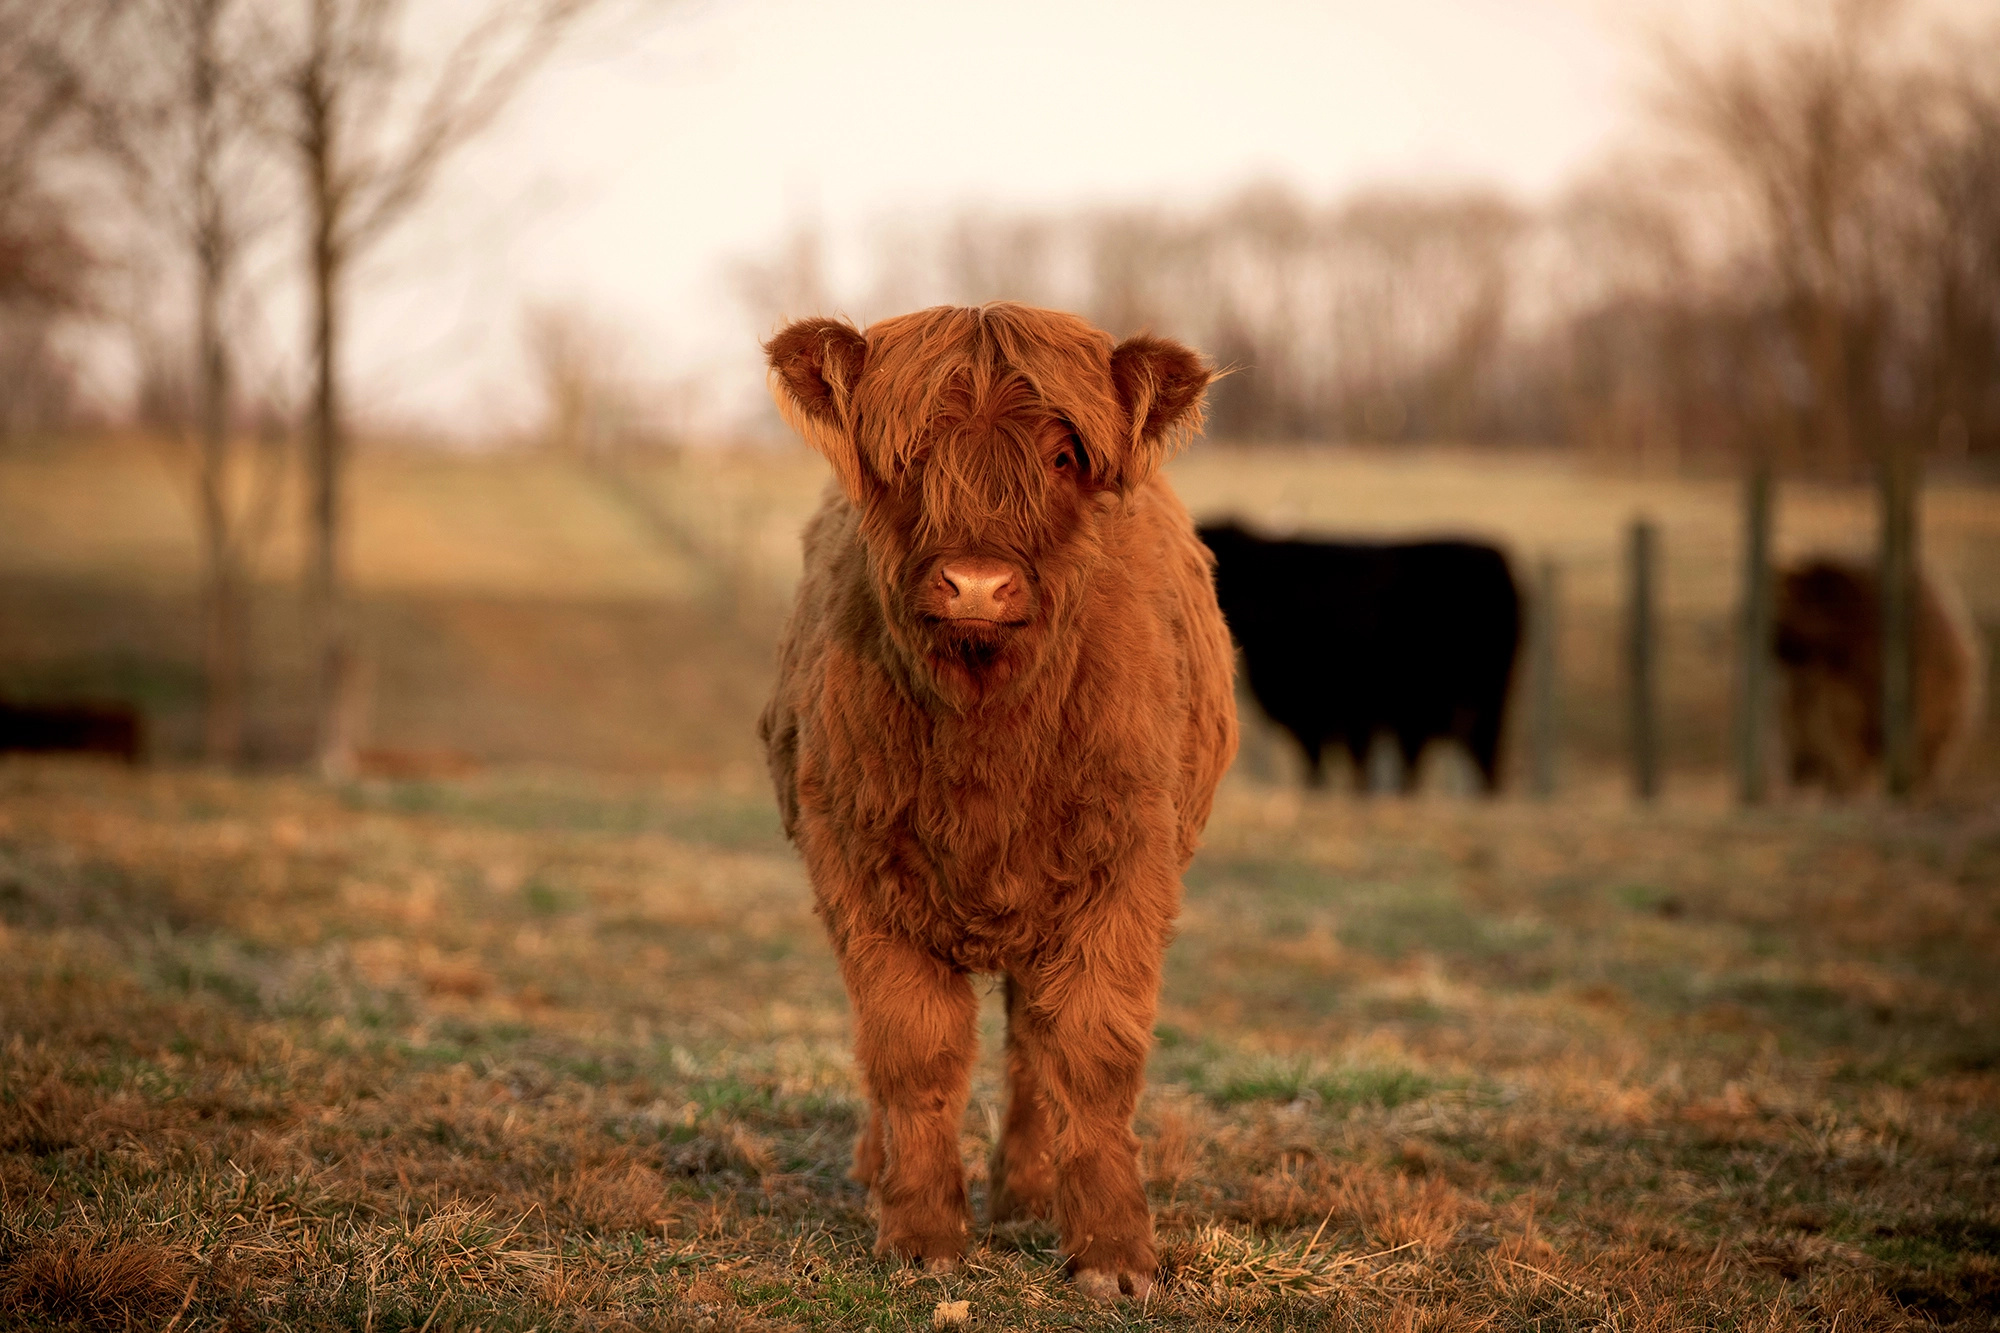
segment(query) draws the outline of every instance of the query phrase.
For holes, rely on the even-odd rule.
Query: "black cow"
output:
[[[1232,522],[1201,527],[1200,535],[1215,554],[1218,600],[1243,655],[1250,688],[1268,716],[1295,736],[1305,753],[1312,785],[1324,783],[1323,752],[1328,744],[1344,745],[1359,769],[1379,731],[1391,732],[1402,754],[1404,790],[1415,789],[1420,753],[1433,738],[1462,741],[1478,766],[1488,793],[1498,788],[1500,740],[1520,631],[1520,597],[1504,555],[1491,546],[1467,541],[1345,542],[1264,539]]]
[[[103,754],[136,764],[143,750],[143,725],[136,709],[124,704],[64,705],[27,705],[0,703],[0,752]]]

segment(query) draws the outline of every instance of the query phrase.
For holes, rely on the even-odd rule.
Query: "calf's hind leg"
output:
[[[854,1145],[850,1178],[873,1190],[877,1183],[884,1161],[883,1136],[883,1111],[871,1096],[865,1124]]]
[[[1054,1127],[1046,1094],[1036,1073],[1035,1062],[1019,1031],[1018,1012],[1022,1005],[1023,987],[1010,975],[1006,981],[1008,1028],[1006,1055],[1007,1104],[1001,1133],[990,1160],[989,1219],[994,1223],[1050,1217],[1054,1206]]]
[[[868,938],[851,942],[841,958],[843,976],[855,1012],[856,1050],[871,1100],[870,1122],[856,1146],[855,1176],[872,1182],[880,1207],[876,1253],[901,1257],[940,1270],[951,1268],[964,1252],[967,1232],[967,1203],[959,1143],[976,1040],[976,1003],[968,978],[921,951],[892,939]]]

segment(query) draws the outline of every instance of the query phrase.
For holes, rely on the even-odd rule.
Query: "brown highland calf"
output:
[[[1857,562],[1820,558],[1792,567],[1781,575],[1776,610],[1777,652],[1783,673],[1782,727],[1792,780],[1796,785],[1822,785],[1835,795],[1851,795],[1881,767],[1884,750],[1881,604],[1877,571]],[[1974,631],[1930,577],[1920,579],[1914,641],[1917,778],[1920,786],[1934,787],[1947,777],[1981,720],[1984,671]]]
[[[827,318],[793,323],[767,344],[775,396],[786,417],[832,465],[837,480],[804,533],[804,581],[781,648],[778,687],[760,723],[787,833],[800,848],[849,993],[870,1115],[856,1146],[854,1173],[879,1200],[878,1252],[949,1270],[967,1247],[967,1197],[958,1147],[977,1035],[973,972],[1006,975],[1008,1108],[989,1174],[992,1220],[1054,1215],[1077,1286],[1099,1300],[1149,1292],[1158,1261],[1131,1126],[1151,1040],[1162,960],[1179,906],[1181,879],[1235,746],[1231,644],[1214,595],[1209,555],[1158,468],[1198,428],[1209,369],[1176,343],[1141,336],[1119,344],[1077,317],[1010,304],[924,310],[857,329]]]

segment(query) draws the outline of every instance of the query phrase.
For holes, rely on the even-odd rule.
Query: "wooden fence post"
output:
[[[1555,790],[1558,717],[1557,641],[1559,624],[1558,599],[1559,570],[1554,558],[1546,555],[1539,561],[1529,623],[1530,684],[1532,709],[1530,739],[1532,793],[1539,798],[1550,798]]]
[[[1753,460],[1744,485],[1744,559],[1739,614],[1737,692],[1732,745],[1739,802],[1754,807],[1766,796],[1765,724],[1775,638],[1771,549],[1773,482],[1769,461],[1760,455]]]
[[[1659,792],[1659,742],[1657,726],[1657,638],[1655,622],[1657,545],[1656,527],[1649,519],[1635,519],[1630,528],[1628,568],[1628,676],[1629,724],[1634,792],[1641,801],[1653,801]]]
[[[1900,435],[1885,442],[1879,481],[1881,513],[1880,575],[1882,626],[1882,731],[1885,786],[1891,798],[1903,801],[1914,791],[1916,774],[1914,635],[1917,592],[1917,520],[1915,451]]]

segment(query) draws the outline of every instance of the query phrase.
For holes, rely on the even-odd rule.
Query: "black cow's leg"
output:
[[[1370,757],[1373,739],[1372,733],[1360,733],[1350,732],[1344,736],[1343,744],[1349,756],[1354,776],[1354,784],[1357,794],[1365,797],[1373,794],[1373,775],[1370,770]]]
[[[1482,776],[1484,790],[1487,795],[1498,794],[1500,783],[1500,747],[1502,720],[1502,708],[1482,709],[1475,719],[1467,745]]]
[[[1309,788],[1318,789],[1325,787],[1324,752],[1321,738],[1304,733],[1295,733],[1303,751],[1307,767],[1306,784]]]
[[[1401,793],[1406,796],[1415,794],[1418,789],[1420,771],[1419,766],[1426,743],[1427,737],[1419,733],[1399,732],[1397,741],[1401,764],[1399,783]]]

